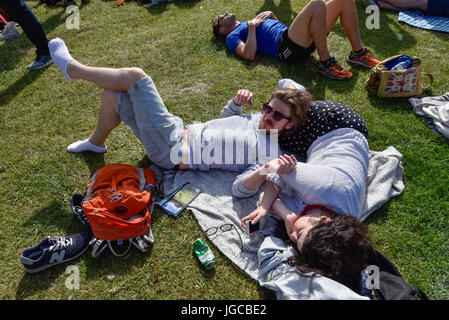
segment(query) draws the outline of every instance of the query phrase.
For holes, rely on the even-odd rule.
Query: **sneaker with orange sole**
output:
[[[380,61],[374,58],[373,54],[366,48],[362,48],[362,50],[358,53],[351,51],[347,59],[348,63],[360,65],[369,68],[371,68],[380,63]]]
[[[340,66],[340,64],[336,61],[334,57],[330,58],[324,62],[318,61],[317,65],[316,66],[316,71],[321,74],[331,79],[336,80],[342,80],[347,79],[352,77],[352,73],[350,71],[346,70]]]

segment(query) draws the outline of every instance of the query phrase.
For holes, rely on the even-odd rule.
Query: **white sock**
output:
[[[67,67],[68,63],[74,60],[70,54],[67,47],[62,39],[56,38],[51,40],[48,44],[51,56],[55,64],[59,68],[63,75],[69,82],[73,82],[73,79],[68,75],[67,71]]]
[[[303,86],[299,84],[291,79],[287,79],[287,78],[285,79],[281,79],[278,83],[278,87],[281,88],[285,88],[287,84],[289,84],[293,85],[296,89],[304,91],[306,91],[306,88]]]
[[[107,150],[107,146],[103,147],[97,146],[91,143],[90,143],[87,138],[86,140],[78,141],[71,144],[67,147],[67,151],[72,152],[78,153],[79,152],[89,151],[97,153],[105,153]]]

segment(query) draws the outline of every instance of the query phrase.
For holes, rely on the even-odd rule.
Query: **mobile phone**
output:
[[[255,224],[251,224],[252,220],[249,220],[245,222],[246,229],[246,233],[249,235],[259,230],[259,222]]]
[[[158,203],[161,208],[168,214],[174,216],[178,216],[196,197],[200,193],[200,189],[194,185],[189,182],[186,182],[171,193],[165,198]]]

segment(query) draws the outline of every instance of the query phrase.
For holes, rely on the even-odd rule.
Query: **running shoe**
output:
[[[362,48],[361,52],[357,54],[352,51],[351,52],[348,57],[347,61],[352,64],[356,64],[369,68],[371,68],[377,65],[380,61],[374,58],[373,54],[367,49],[366,48]]]
[[[48,237],[36,246],[24,250],[20,256],[21,261],[25,269],[29,273],[36,273],[56,265],[75,259],[83,254],[88,249],[90,236],[84,232],[64,237]]]
[[[20,35],[20,32],[16,26],[14,22],[10,21],[11,22],[7,22],[3,29],[0,32],[0,40],[4,40],[16,37]]]
[[[316,71],[321,74],[329,78],[330,79],[336,80],[340,80],[347,79],[352,77],[352,73],[350,71],[346,70],[340,66],[340,64],[336,61],[334,57],[330,58],[324,62],[318,61],[317,65],[316,66]]]
[[[44,55],[36,57],[35,61],[33,62],[29,65],[26,67],[30,70],[35,70],[44,68],[48,66],[53,63],[53,61],[50,55]]]

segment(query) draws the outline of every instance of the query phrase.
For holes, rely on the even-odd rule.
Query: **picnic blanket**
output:
[[[399,22],[404,22],[410,25],[420,28],[437,31],[449,32],[449,17],[435,16],[431,16],[425,15],[422,11],[416,10],[407,10],[405,11],[400,11],[398,19]]]
[[[235,228],[225,232],[219,230],[208,238],[215,246],[219,250],[241,269],[254,279],[258,278],[258,263],[257,252],[262,240],[257,236],[250,236],[246,234],[240,224],[240,220],[256,208],[261,192],[247,199],[237,199],[231,196],[231,187],[235,178],[239,173],[220,170],[201,171],[185,170],[175,171],[169,170],[164,172],[162,184],[165,192],[169,192],[187,181],[192,183],[200,188],[202,192],[188,207],[193,213],[203,231],[229,223],[234,224]],[[372,212],[379,208],[391,198],[400,194],[404,188],[402,177],[403,173],[402,161],[402,154],[392,146],[381,152],[370,151],[369,155],[370,159],[368,173],[366,196],[363,209],[362,221],[366,219]],[[263,225],[265,219],[261,219],[261,229]],[[198,237],[205,237],[205,235],[198,235]]]

